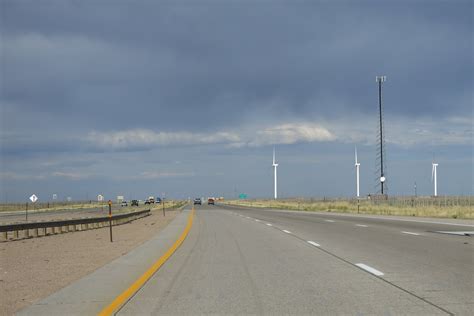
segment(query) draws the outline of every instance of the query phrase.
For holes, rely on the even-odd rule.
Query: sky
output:
[[[55,193],[59,199],[90,200],[101,194],[110,199],[122,194],[127,198],[144,199],[151,195],[178,198],[217,196],[232,198],[244,192],[250,198],[271,198],[273,193],[272,150],[276,148],[280,197],[353,197],[355,193],[354,151],[356,146],[361,167],[361,195],[375,194],[379,190],[376,159],[378,120],[378,88],[375,77],[383,74],[388,78],[383,84],[383,103],[386,150],[386,175],[389,195],[413,195],[416,182],[418,195],[433,195],[432,162],[438,162],[438,194],[443,195],[474,195],[473,120],[473,2],[460,0],[366,1],[200,1],[134,1],[0,0],[0,202],[26,201],[33,192],[42,201],[49,201]]]

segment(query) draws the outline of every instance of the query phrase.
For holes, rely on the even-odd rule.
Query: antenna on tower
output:
[[[376,82],[378,83],[379,99],[379,126],[377,156],[377,164],[378,170],[380,174],[379,180],[380,186],[380,192],[382,195],[387,194],[386,173],[386,167],[384,166],[385,144],[385,137],[383,120],[382,99],[382,83],[386,81],[386,76],[376,76]]]

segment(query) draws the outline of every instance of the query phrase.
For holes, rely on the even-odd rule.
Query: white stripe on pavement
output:
[[[357,224],[356,225],[356,226],[361,227],[369,227],[367,225]]]
[[[284,232],[288,234],[291,234],[291,232],[287,230],[281,230]]]
[[[359,263],[355,265],[362,269],[368,272],[377,276],[382,276],[385,274],[369,266],[362,263]]]
[[[268,226],[272,226],[273,225],[269,223],[265,224]]]
[[[256,222],[260,222],[260,220],[256,219],[255,220]]]
[[[412,235],[418,236],[421,234],[411,232],[403,231],[402,232],[402,233]]]
[[[319,247],[321,246],[317,243],[313,241],[308,241],[306,242],[314,246]]]
[[[331,222],[331,223],[336,221],[332,220],[324,220],[327,222]]]

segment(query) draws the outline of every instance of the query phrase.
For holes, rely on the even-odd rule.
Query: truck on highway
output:
[[[145,204],[154,204],[155,202],[155,200],[153,196],[150,196],[145,202]]]

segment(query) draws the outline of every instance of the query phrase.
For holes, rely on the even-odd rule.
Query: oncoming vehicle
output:
[[[124,199],[121,203],[121,205],[122,207],[127,206],[128,206],[128,202],[125,200]]]
[[[194,201],[194,205],[202,205],[202,201],[201,198],[195,198]]]
[[[156,204],[160,204],[161,202],[161,198],[157,197],[155,201]]]
[[[131,202],[131,206],[139,206],[139,201],[137,200],[132,200]]]
[[[215,205],[215,199],[213,198],[208,198],[208,205]]]

